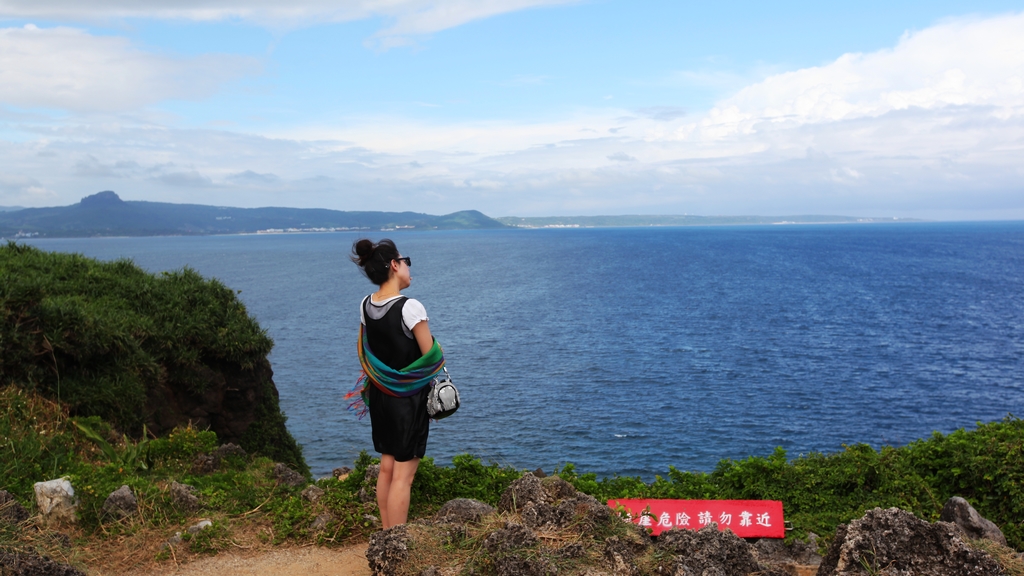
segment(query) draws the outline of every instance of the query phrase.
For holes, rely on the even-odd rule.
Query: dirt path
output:
[[[179,566],[146,567],[145,571],[131,573],[124,575],[183,576],[371,576],[365,555],[366,545],[361,544],[340,550],[315,547],[275,549],[247,555],[227,551]]]

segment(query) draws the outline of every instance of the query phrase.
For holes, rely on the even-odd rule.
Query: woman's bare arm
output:
[[[428,320],[422,320],[415,325],[412,329],[412,332],[422,354],[426,354],[433,346],[433,339],[428,324]]]

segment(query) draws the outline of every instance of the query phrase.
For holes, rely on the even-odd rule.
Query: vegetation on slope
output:
[[[77,560],[95,566],[115,557],[135,555],[132,562],[167,561],[170,552],[159,547],[163,541],[202,518],[213,519],[214,529],[186,539],[175,551],[175,561],[240,545],[267,546],[283,542],[335,545],[361,538],[376,529],[371,517],[378,514],[372,494],[375,481],[366,479],[365,471],[375,460],[362,453],[354,471],[342,480],[327,478],[314,482],[325,494],[314,503],[300,496],[305,486],[290,487],[275,480],[272,460],[257,456],[229,456],[211,473],[199,473],[193,466],[195,455],[209,452],[218,444],[214,434],[192,428],[179,429],[166,438],[137,442],[113,438],[109,424],[96,417],[73,419],[65,406],[12,386],[0,390],[0,488],[10,490],[26,507],[32,502],[32,482],[68,475],[81,499],[80,520],[72,535],[76,540]],[[878,450],[860,444],[835,454],[813,454],[788,461],[780,450],[769,457],[723,462],[710,474],[669,471],[668,476],[649,483],[626,477],[599,479],[566,466],[559,475],[600,500],[619,497],[683,498],[780,498],[797,537],[814,530],[828,541],[837,524],[861,517],[869,508],[897,506],[934,521],[947,497],[960,494],[1001,527],[1013,547],[1021,549],[1024,512],[1021,477],[1024,472],[1024,420],[1009,418],[947,435],[938,434],[903,447]],[[412,517],[429,516],[451,498],[470,497],[496,505],[503,491],[524,472],[462,455],[444,468],[425,457],[413,487]],[[102,516],[104,498],[123,484],[130,486],[140,501],[140,514],[125,521]],[[200,507],[189,512],[176,506],[170,493],[171,480],[196,486]],[[46,538],[31,539],[0,530],[0,547],[40,549]],[[109,439],[113,449],[102,451],[77,423]],[[323,527],[314,527],[314,520],[327,514]]]
[[[16,385],[67,403],[73,415],[95,415],[137,438],[146,419],[147,392],[156,385],[201,394],[210,383],[210,373],[225,367],[250,371],[265,361],[274,343],[247,312],[235,293],[216,280],[207,280],[191,269],[152,275],[127,260],[103,262],[73,254],[49,253],[27,246],[10,243],[0,248],[0,386]],[[287,432],[271,379],[267,378],[258,420],[244,440],[246,449],[266,454],[307,473],[299,446]]]

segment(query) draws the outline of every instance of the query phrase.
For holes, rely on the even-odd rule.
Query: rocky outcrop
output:
[[[406,525],[399,525],[373,534],[370,538],[366,553],[367,558],[370,568],[375,575],[390,576],[396,576],[402,573],[402,565],[408,558],[410,554],[409,547],[410,540]]]
[[[674,555],[668,572],[672,574],[700,574],[706,576],[728,576],[736,574],[748,574],[761,570],[750,545],[730,531],[720,531],[715,524],[710,524],[697,531],[674,529],[662,533],[658,538],[657,548]]]
[[[54,561],[47,557],[31,553],[7,551],[0,549],[0,573],[4,576],[86,576],[84,572],[70,565]]]
[[[932,524],[898,508],[874,508],[859,519],[838,527],[831,546],[818,571],[818,576],[846,576],[875,574],[889,576],[996,576],[1004,573],[992,556],[969,546],[964,540],[962,531],[954,524],[940,521]]]
[[[21,505],[13,495],[5,490],[0,490],[0,523],[7,524],[18,524],[28,519],[29,515],[28,511]]]
[[[433,518],[439,522],[465,524],[478,522],[485,517],[495,513],[495,508],[487,504],[474,499],[462,498],[457,498],[445,503]]]
[[[212,362],[194,369],[193,379],[204,383],[202,393],[196,393],[187,387],[154,383],[147,388],[146,425],[151,432],[158,436],[165,435],[175,428],[191,425],[216,432],[220,442],[242,445],[249,427],[257,420],[259,408],[269,401],[277,407],[278,393],[272,380],[273,374],[269,361],[263,360],[248,371],[236,364]]]
[[[945,503],[940,516],[940,520],[953,523],[960,527],[970,539],[987,539],[1002,545],[1006,547],[1007,543],[1005,536],[996,524],[980,515],[966,500],[960,497],[952,497]]]
[[[273,474],[278,483],[293,487],[297,487],[306,483],[306,479],[300,474],[291,469],[283,463],[276,463],[273,470]]]

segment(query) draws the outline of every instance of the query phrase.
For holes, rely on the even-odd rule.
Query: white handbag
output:
[[[439,420],[447,417],[455,413],[460,405],[460,397],[458,391],[451,380],[446,367],[443,370],[444,374],[434,378],[430,385],[431,387],[427,399],[427,410],[429,417],[435,420]]]

